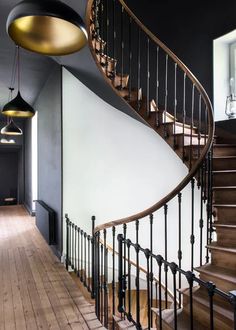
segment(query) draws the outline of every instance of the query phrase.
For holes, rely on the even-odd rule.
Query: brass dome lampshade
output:
[[[83,21],[79,14],[66,4],[58,0],[25,0],[18,3],[11,11],[7,20],[7,32],[14,42],[21,47],[34,52],[46,55],[57,56],[70,54],[79,51],[86,43],[88,38],[86,29]]]
[[[1,134],[4,135],[10,135],[14,136],[21,135],[23,134],[22,130],[15,124],[12,118],[11,118],[9,123],[4,127],[1,130]]]
[[[17,45],[17,59],[18,79],[18,91],[17,95],[13,100],[12,97],[12,93],[14,89],[15,88],[10,87],[9,90],[10,90],[11,100],[6,104],[4,106],[2,110],[2,114],[6,116],[12,117],[16,117],[27,118],[32,117],[36,114],[35,113],[34,109],[22,98],[20,91],[20,67],[19,52],[19,48]]]

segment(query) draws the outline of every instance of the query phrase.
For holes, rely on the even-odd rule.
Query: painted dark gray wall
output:
[[[192,2],[178,1],[174,2],[170,0],[161,1],[149,0],[147,5],[147,0],[124,0],[127,4],[147,27],[177,55],[190,69],[203,85],[212,100],[213,96],[213,40],[235,29],[236,29],[236,21],[235,17],[236,7],[236,0],[231,0],[224,2],[215,2],[199,1],[193,6]]]
[[[61,147],[61,135],[62,137],[61,128],[61,78],[61,68],[58,64],[54,64],[52,71],[48,79],[40,93],[34,105],[35,108],[38,112],[38,199],[44,202],[56,212],[57,242],[55,246],[55,253],[60,256],[61,252],[61,232],[62,234],[61,219],[62,216],[61,211],[62,207],[61,194],[62,196],[61,187],[62,183],[61,172],[62,174],[61,155],[62,152]]]
[[[4,153],[4,151],[0,151],[0,171],[1,175],[0,194],[0,205],[3,205],[3,199],[7,197],[17,197],[18,187],[18,152],[17,150],[11,151],[7,151],[7,149]]]
[[[25,175],[25,187],[24,202],[25,206],[31,215],[32,211],[32,173],[31,165],[32,167],[31,154],[31,119],[27,119],[25,122],[24,129],[24,142],[25,140],[24,147],[24,161],[25,165],[24,169]]]

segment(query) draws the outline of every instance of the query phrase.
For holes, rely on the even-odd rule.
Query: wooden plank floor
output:
[[[0,330],[8,330],[17,329],[22,330],[51,329],[55,330],[60,329],[67,330],[71,329],[75,330],[80,329],[105,329],[96,318],[94,311],[94,306],[87,302],[71,277],[67,272],[64,267],[54,255],[44,240],[36,227],[34,218],[28,215],[23,206],[2,206],[0,209],[0,281],[1,285],[0,292]]]

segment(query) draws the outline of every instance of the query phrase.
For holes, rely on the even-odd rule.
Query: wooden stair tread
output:
[[[217,245],[217,242],[213,242],[212,244],[205,246],[209,249],[222,251],[232,253],[236,253],[236,248],[231,248]]]
[[[189,315],[188,315],[181,309],[177,309],[177,319],[178,329],[185,330],[189,330],[190,324],[190,320]],[[162,310],[162,320],[169,325],[171,329],[174,328],[174,309],[164,309],[166,310]],[[201,330],[205,330],[205,327],[204,327],[197,322],[197,320],[194,320],[194,324],[196,329]],[[159,309],[155,308],[152,308],[153,312],[159,315]]]
[[[213,170],[212,173],[215,174],[220,174],[235,173],[236,175],[236,170]]]
[[[213,162],[215,158],[216,160],[219,159],[236,159],[236,156],[230,156],[232,155],[226,156],[228,155],[222,156],[224,155],[220,156],[213,156]]]
[[[235,190],[236,188],[236,186],[215,186],[211,188],[214,190],[226,189],[229,190]]]
[[[223,224],[213,223],[213,227],[223,228],[230,229],[236,229],[236,225],[228,224]]]
[[[214,207],[221,208],[236,208],[236,204],[213,204],[212,206]]]
[[[222,301],[217,301],[215,298],[214,302],[213,307],[214,312],[217,312],[220,316],[224,317],[223,316],[233,322],[234,318],[233,310],[228,309],[230,305],[226,300],[224,304]],[[209,297],[207,293],[207,290],[205,290],[205,292],[202,290],[197,290],[193,295],[193,303],[194,305],[194,301],[202,305],[208,310],[209,308]],[[189,290],[184,292],[184,294],[189,297]]]
[[[130,323],[127,319],[125,320],[121,319],[120,317],[113,315],[113,318],[116,323],[120,329],[135,330],[136,330],[136,329],[135,325],[131,322]],[[150,330],[156,330],[156,328],[150,328]],[[147,330],[147,328],[143,328],[143,330]]]
[[[219,144],[215,143],[215,144],[212,146],[217,148],[218,147],[235,147],[236,149],[236,144]]]
[[[202,265],[204,266],[193,268],[197,271],[205,274],[214,276],[236,284],[236,271],[231,270],[226,268],[224,268],[210,264],[205,264],[207,265]]]

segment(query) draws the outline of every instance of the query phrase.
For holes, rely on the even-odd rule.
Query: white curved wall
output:
[[[63,212],[68,213],[70,218],[86,231],[91,233],[91,216],[96,215],[98,224],[134,214],[145,209],[158,201],[175,187],[186,174],[187,170],[185,166],[163,139],[151,129],[110,106],[99,98],[64,68],[63,73]],[[170,261],[176,260],[177,253],[178,221],[176,200],[169,205],[168,222],[168,256]],[[191,194],[189,186],[184,193],[182,234],[184,238],[182,244],[186,254],[186,267],[189,267],[189,240],[191,229],[190,225],[191,213]],[[156,253],[163,253],[164,231],[163,210],[154,214],[154,247]],[[140,224],[140,242],[142,246],[148,247],[149,235],[149,226],[144,219]],[[198,206],[196,210],[195,233],[199,232],[198,226],[199,212]],[[131,223],[129,237],[134,240],[134,227]],[[199,198],[198,192],[195,197],[196,202]]]

